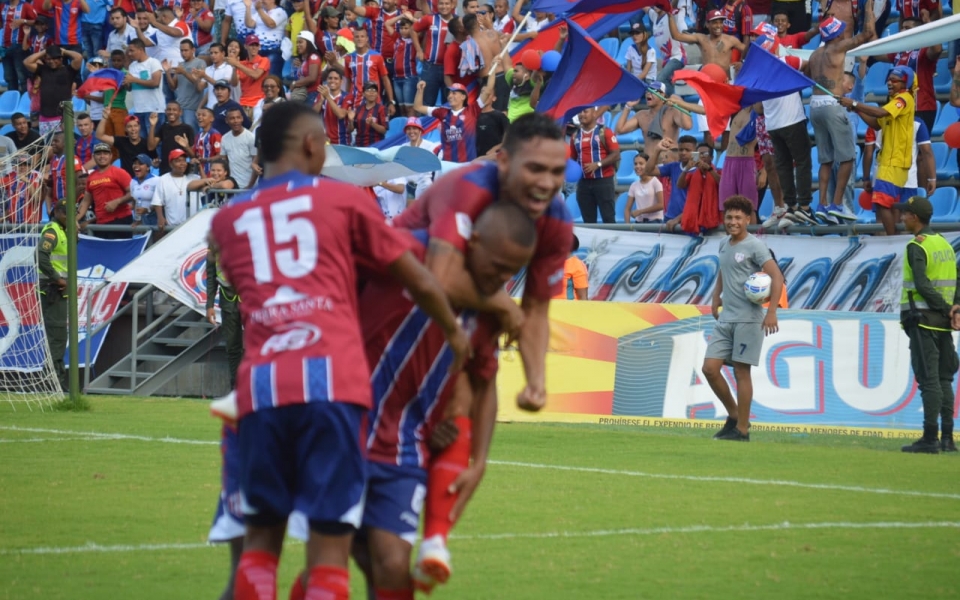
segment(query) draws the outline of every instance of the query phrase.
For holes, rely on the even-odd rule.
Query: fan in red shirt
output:
[[[774,14],[772,18],[773,25],[776,29],[776,36],[780,45],[789,48],[800,49],[812,39],[819,34],[819,24],[814,24],[808,31],[788,34],[791,24],[788,14],[781,12]],[[763,24],[759,24],[753,33],[758,36],[768,34],[763,28]]]
[[[347,598],[349,594],[348,560],[354,530],[359,524],[366,477],[362,429],[364,415],[371,407],[371,387],[358,316],[357,269],[396,276],[427,315],[440,325],[454,354],[450,371],[459,371],[471,345],[438,283],[411,253],[412,239],[387,225],[376,204],[360,196],[356,187],[319,177],[325,160],[326,137],[320,117],[302,103],[284,102],[264,113],[260,136],[264,175],[256,189],[221,208],[211,222],[211,247],[219,253],[221,269],[240,295],[246,351],[238,373],[236,396],[239,420],[240,482],[246,529],[244,549],[237,568],[234,596],[237,600],[275,599],[277,567],[287,522],[295,501],[311,523],[307,557],[308,583],[300,589],[306,597]]]
[[[112,149],[108,144],[100,143],[94,147],[93,155],[96,167],[88,176],[87,189],[78,214],[84,215],[92,203],[98,225],[115,225],[132,224],[133,220],[131,204],[135,201],[130,193],[131,176],[125,171],[112,165]],[[130,233],[120,232],[108,232],[101,235],[109,239],[129,237]]]

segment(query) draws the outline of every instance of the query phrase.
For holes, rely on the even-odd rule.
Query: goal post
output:
[[[74,107],[71,99],[62,103],[64,140],[65,188],[67,203],[67,214],[68,276],[67,280],[68,310],[68,343],[69,353],[68,378],[69,384],[68,399],[72,404],[79,405],[80,400],[79,353],[79,321],[77,273],[77,240],[78,236],[76,219],[77,201],[76,171],[73,167],[75,158],[75,139],[74,130],[75,122]]]

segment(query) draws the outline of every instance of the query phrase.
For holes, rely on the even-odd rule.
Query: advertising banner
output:
[[[200,211],[183,224],[167,234],[138,259],[111,276],[109,280],[114,283],[135,283],[152,284],[181,303],[202,314],[206,314],[206,268],[207,236],[211,220],[216,213],[216,209],[206,209]]]
[[[536,416],[516,409],[514,398],[526,382],[517,351],[502,351],[498,381],[501,420],[517,420],[634,425],[716,427],[715,423],[701,423],[727,416],[702,375],[701,366],[714,323],[708,306],[551,301],[551,338],[547,360],[547,408]],[[899,325],[898,315],[829,311],[778,310],[780,332],[765,338],[760,365],[752,370],[754,397],[751,417],[760,425],[798,433],[824,431],[857,434],[893,429],[919,430],[922,426],[922,405],[910,365],[909,342]],[[732,368],[723,368],[728,383],[735,389]]]
[[[589,277],[588,299],[624,302],[686,304],[709,304],[719,271],[717,252],[722,235],[697,238],[681,235],[575,228],[581,247],[577,254],[587,264]],[[898,311],[904,250],[910,236],[836,237],[820,237],[775,235],[760,237],[775,254],[786,279],[792,308],[890,313]],[[946,237],[956,249],[960,249],[960,233],[947,233]],[[519,296],[523,279],[522,273],[511,285],[511,292]]]

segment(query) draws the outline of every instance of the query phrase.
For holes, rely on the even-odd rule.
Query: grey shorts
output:
[[[847,112],[840,104],[831,104],[819,105],[811,104],[810,119],[813,126],[820,164],[829,163],[840,163],[856,160],[855,145]]]
[[[764,337],[761,323],[749,322],[716,322],[706,351],[705,358],[712,358],[758,366],[760,362],[762,345]]]

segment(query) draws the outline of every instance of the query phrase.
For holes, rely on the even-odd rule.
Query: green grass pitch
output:
[[[800,436],[757,432],[750,444],[714,442],[706,431],[535,424],[501,424],[485,479],[451,541],[455,572],[449,585],[434,592],[434,599],[830,598],[852,599],[957,598],[960,587],[960,461],[957,456],[903,455],[898,441],[832,436]],[[21,405],[0,404],[0,599],[216,599],[227,571],[227,549],[204,544],[219,486],[218,422],[209,417],[203,401],[96,397],[87,413],[31,412]],[[289,544],[281,563],[281,599],[302,561],[303,545]],[[363,598],[360,574],[352,572],[353,597]]]

